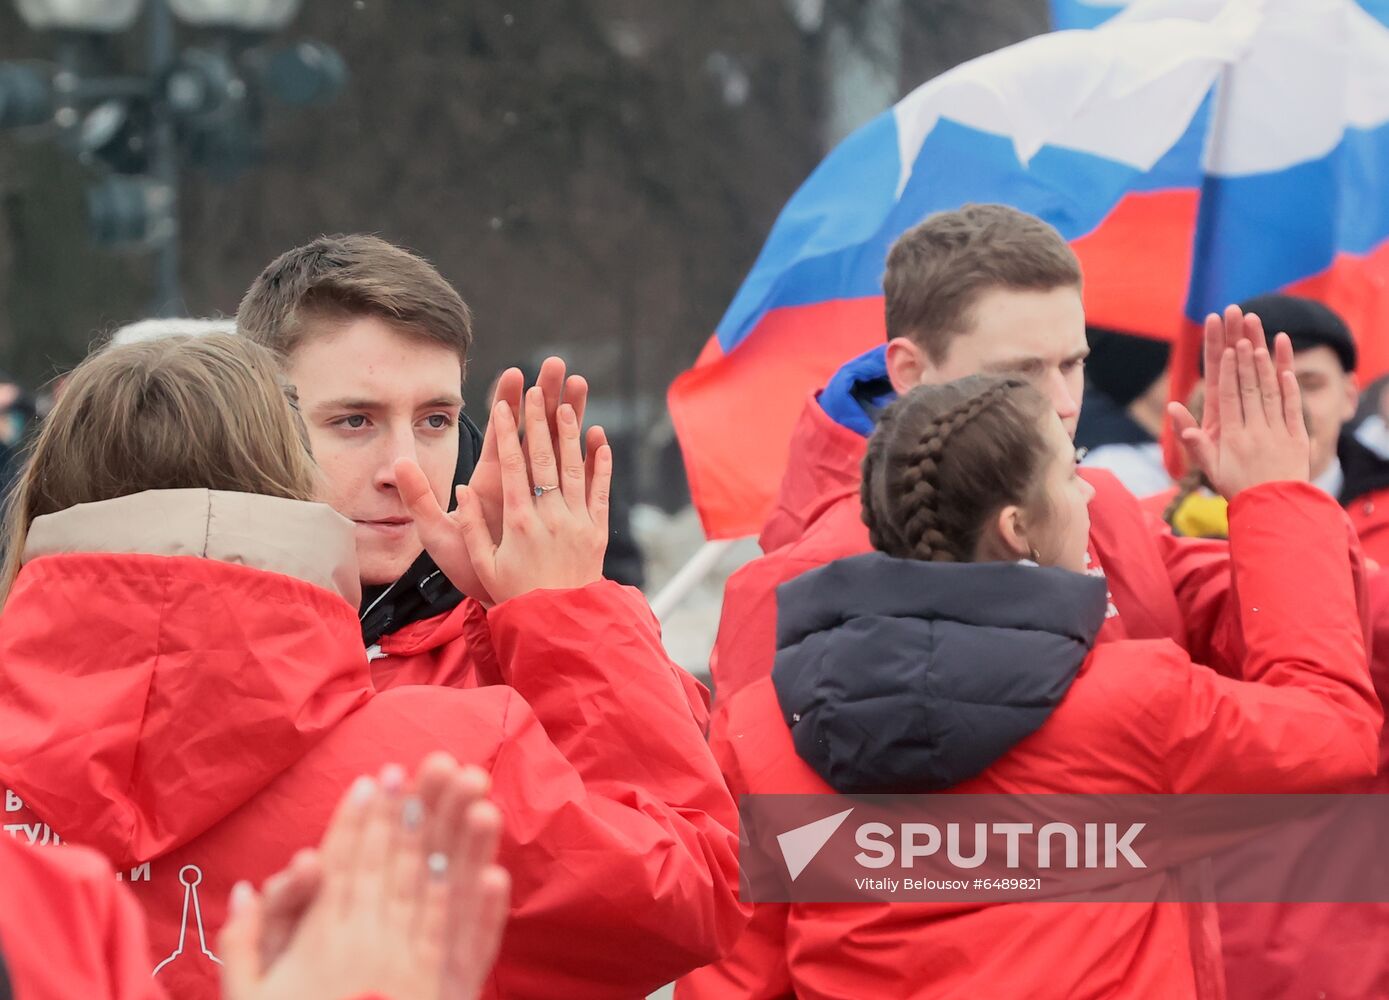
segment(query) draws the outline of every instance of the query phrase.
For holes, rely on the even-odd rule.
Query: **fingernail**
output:
[[[252,903],[254,892],[249,882],[243,880],[236,882],[231,891],[229,902],[229,908],[232,915],[238,915],[244,913]]]
[[[381,784],[384,790],[393,795],[399,793],[405,785],[406,775],[404,768],[397,764],[388,764],[382,768],[380,775]]]
[[[363,805],[371,799],[375,792],[375,782],[368,776],[363,775],[356,779],[349,790],[350,801],[356,805]]]
[[[426,863],[431,878],[437,880],[441,880],[447,876],[449,864],[447,855],[441,852],[433,852],[428,855]]]
[[[424,820],[424,805],[418,798],[412,796],[405,801],[401,810],[401,819],[403,827],[408,831],[412,832],[418,829]]]

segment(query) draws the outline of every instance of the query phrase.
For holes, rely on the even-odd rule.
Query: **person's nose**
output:
[[[378,489],[396,489],[395,463],[402,458],[419,463],[418,443],[412,427],[407,425],[399,428],[393,426],[382,438],[382,446],[377,457],[377,468],[374,480]]]
[[[1079,394],[1073,390],[1068,379],[1059,369],[1052,369],[1048,376],[1047,393],[1058,415],[1064,422],[1076,419],[1080,411],[1080,401]]]

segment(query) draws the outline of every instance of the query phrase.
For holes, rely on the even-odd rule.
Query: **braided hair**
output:
[[[1049,404],[1030,384],[1020,378],[976,375],[941,386],[920,386],[904,394],[882,414],[864,457],[861,491],[862,515],[874,548],[895,557],[944,562],[974,562],[983,530],[991,515],[1009,504],[1026,506],[1038,502],[1041,473],[1046,466],[1047,447],[1042,428]]]

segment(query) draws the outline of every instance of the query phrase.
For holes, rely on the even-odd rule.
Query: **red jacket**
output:
[[[1219,911],[1229,1000],[1281,1000],[1292,997],[1315,997],[1337,1000],[1389,997],[1389,950],[1382,945],[1389,937],[1389,903],[1220,904]],[[1326,830],[1336,822],[1330,818],[1304,828],[1301,851],[1294,853],[1287,846],[1287,878],[1294,881],[1304,869],[1322,864],[1327,843],[1336,843],[1341,852],[1357,851],[1373,865],[1383,856],[1380,838],[1358,844],[1343,830]],[[1389,706],[1389,568],[1380,568],[1368,581],[1370,622],[1373,629],[1371,671],[1380,702]],[[1389,731],[1381,734],[1379,775],[1344,786],[1346,792],[1389,794]],[[1361,527],[1353,502],[1347,509],[1353,525]],[[1389,554],[1382,553],[1374,558],[1384,560]],[[1381,546],[1389,538],[1380,534]]]
[[[408,685],[430,685],[460,688],[471,688],[505,683],[505,676],[493,650],[486,609],[476,601],[465,599],[451,611],[411,624],[385,636],[367,653],[372,662],[372,681],[378,691]],[[707,732],[709,723],[709,697],[707,688],[686,671],[674,668],[700,731]]]
[[[132,895],[118,884],[109,864],[94,852],[79,848],[29,847],[9,837],[0,837],[0,950],[16,1000],[162,1000],[164,992],[149,975],[148,948],[143,917]]]
[[[1389,903],[1232,904],[1220,905],[1220,924],[1229,1000],[1281,1000],[1286,997],[1322,997],[1331,1000],[1357,1000],[1368,997],[1389,997],[1389,951],[1379,945],[1389,934]],[[1389,567],[1389,490],[1382,486],[1389,464],[1357,443],[1352,435],[1343,433],[1339,451],[1346,477],[1341,499],[1365,554],[1383,567]],[[1370,578],[1371,621],[1375,629],[1371,669],[1381,700],[1389,695],[1389,572],[1381,571]],[[1301,856],[1290,860],[1287,878],[1296,879],[1299,865],[1316,865],[1325,840],[1318,844],[1318,826],[1308,827]],[[1382,767],[1378,778],[1348,786],[1344,791],[1389,793],[1389,768]],[[1156,516],[1161,516],[1177,493],[1175,488],[1140,501]],[[1382,762],[1389,765],[1389,733],[1382,736]],[[1350,849],[1341,831],[1342,850]]]
[[[408,685],[375,694],[358,635],[351,526],[325,507],[233,494],[173,490],[80,507],[35,522],[25,551],[29,558],[0,617],[0,781],[25,804],[6,819],[36,841],[61,836],[99,848],[124,872],[149,917],[152,954],[159,980],[181,999],[216,996],[214,942],[230,887],[240,877],[260,881],[286,864],[296,849],[318,843],[338,797],[356,776],[393,761],[410,768],[434,749],[487,768],[505,824],[501,859],[514,878],[511,918],[488,997],[639,997],[724,951],[745,920],[736,898],[735,811],[648,610],[635,592],[604,581],[576,591],[538,591],[498,605],[485,615],[491,662],[508,683],[467,690]]]
[[[861,518],[859,492],[861,462],[866,448],[865,426],[850,426],[842,415],[853,408],[858,386],[886,379],[884,349],[880,347],[851,362],[823,392],[809,400],[791,439],[789,464],[776,506],[759,539],[765,554],[737,571],[728,581],[711,667],[716,696],[710,740],[717,758],[724,761],[725,705],[737,690],[770,674],[775,649],[776,587],[804,572],[838,558],[871,551]],[[1083,470],[1097,493],[1091,503],[1091,556],[1108,579],[1113,613],[1100,633],[1099,642],[1130,638],[1171,638],[1198,660],[1234,677],[1244,653],[1235,616],[1225,613],[1229,598],[1228,546],[1224,542],[1175,538],[1159,520],[1148,515],[1113,476],[1101,470]],[[772,956],[783,953],[781,907],[757,906],[748,930],[728,957],[682,981],[678,993],[683,1000],[784,996],[787,987]],[[1213,949],[1218,935],[1213,920],[1207,929]]]
[[[1215,793],[1324,791],[1375,772],[1382,715],[1368,674],[1363,626],[1352,569],[1357,547],[1332,501],[1306,486],[1279,484],[1248,491],[1234,502],[1233,565],[1250,610],[1243,621],[1249,652],[1248,684],[1199,666],[1172,640],[1135,640],[1097,644],[1050,718],[977,776],[953,787],[957,793]],[[786,987],[802,998],[894,997],[905,998],[1025,997],[1040,1000],[1218,996],[1200,920],[1206,907],[1167,903],[948,905],[864,904],[786,906]],[[772,680],[764,677],[734,694],[721,710],[721,762],[736,793],[829,793],[833,790],[798,755]],[[843,646],[854,647],[871,618],[821,626],[843,630]],[[863,684],[875,701],[889,696],[886,676]],[[851,649],[822,669],[858,668]],[[1283,568],[1290,557],[1300,565],[1299,580],[1290,587]],[[808,658],[836,657],[834,647],[818,641]],[[1152,874],[1154,896],[1175,876],[1165,871]],[[721,996],[770,994],[729,990]]]

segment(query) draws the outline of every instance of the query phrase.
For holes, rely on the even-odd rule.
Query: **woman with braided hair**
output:
[[[1359,600],[1358,555],[1349,526],[1333,500],[1308,485],[1308,443],[1295,379],[1279,375],[1267,349],[1245,342],[1221,358],[1219,443],[1194,426],[1183,433],[1232,488],[1231,564],[1243,601],[1244,681],[1220,676],[1168,639],[1094,642],[1109,607],[1105,579],[1086,567],[1091,488],[1076,472],[1076,451],[1052,405],[1022,379],[979,375],[906,392],[882,414],[865,455],[861,498],[874,553],[845,558],[806,573],[779,588],[778,652],[772,677],[735,692],[728,704],[732,748],[721,763],[741,791],[795,793],[1302,793],[1326,791],[1375,772],[1381,712],[1370,682]],[[1159,868],[1122,902],[899,905],[882,902],[790,905],[784,962],[798,997],[1178,998],[1224,996],[1214,906],[1180,900],[1173,871]],[[1288,564],[1300,568],[1295,588],[1286,582]],[[1279,337],[1280,363],[1291,348]]]
[[[869,444],[861,488],[864,516],[874,548],[895,557],[940,562],[994,561],[1008,557],[1009,545],[1022,545],[1030,505],[1037,529],[1025,555],[1078,572],[1085,573],[1088,518],[1085,509],[1094,488],[1074,474],[1076,450],[1045,400],[1021,378],[973,376],[946,385],[914,391],[889,408]],[[1010,501],[1010,516],[997,532],[988,532],[979,512],[1002,499]],[[1055,495],[1043,493],[1050,482],[1043,479],[1049,455],[1058,478]]]

